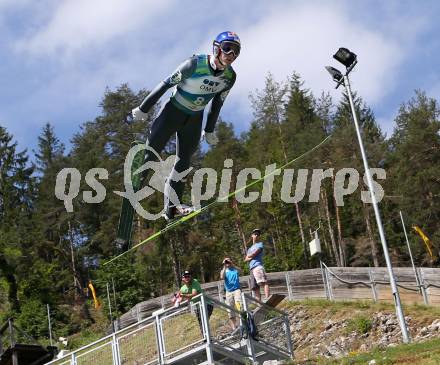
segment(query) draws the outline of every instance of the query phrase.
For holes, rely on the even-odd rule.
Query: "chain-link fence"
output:
[[[287,296],[289,300],[301,300],[307,298],[321,298],[347,300],[368,300],[385,301],[392,300],[388,274],[386,268],[349,267],[326,267],[322,268],[283,272],[267,273],[268,281],[272,293],[283,294]],[[416,268],[417,276],[411,267],[394,268],[395,280],[401,291],[401,301],[409,303],[423,303],[433,305],[440,305],[440,268]],[[139,303],[115,321],[115,327],[119,329],[138,322],[147,317],[155,310],[171,305],[172,295],[167,295]],[[214,298],[223,301],[224,294],[223,281],[202,284],[205,293]],[[243,291],[249,291],[249,276],[244,276],[239,279]]]
[[[394,300],[389,285],[390,281],[388,271],[384,268],[330,268],[323,264],[322,275],[323,286],[327,299],[334,300],[342,299],[343,300],[352,299],[356,300],[371,299],[374,301],[384,301],[393,302]],[[422,269],[410,270],[407,268],[394,268],[393,270],[400,296],[405,301],[411,303],[440,304],[440,294],[439,269]]]
[[[114,343],[111,338],[110,340],[104,341],[77,354],[74,358],[75,362],[71,365],[86,365],[91,364],[112,365],[117,362],[116,354],[114,350]]]
[[[246,339],[244,337],[244,324],[241,310],[238,310],[238,306],[230,307],[223,302],[213,299],[210,303],[213,307],[213,313],[209,321],[209,323],[211,342],[215,345],[220,346],[234,352],[237,356],[245,358],[249,356],[248,352]],[[239,308],[242,309],[242,304]]]
[[[201,313],[202,311],[200,302],[195,302],[188,305],[185,304],[176,311],[173,312],[160,318],[160,328],[161,342],[163,345],[163,355],[164,359],[169,359],[196,347],[200,344],[202,344],[205,338],[205,334],[202,323],[202,318]]]
[[[57,365],[79,365],[92,364],[113,365],[117,361],[114,350],[114,342],[111,336],[110,337],[106,337],[95,342],[68,355],[67,356],[57,360],[51,361],[50,364]]]
[[[263,344],[268,347],[285,354],[289,356],[293,356],[293,351],[291,339],[291,335],[288,315],[284,312],[268,305],[244,293],[244,295],[246,306],[249,309],[253,308],[252,313],[252,317],[255,323],[257,331],[256,339],[258,344]]]
[[[88,364],[105,365],[138,365],[174,363],[186,365],[192,363],[241,364],[261,358],[268,359],[279,359],[293,357],[287,315],[283,312],[270,307],[246,295],[242,295],[242,308],[231,307],[216,299],[202,294],[195,297],[192,302],[183,304],[177,308],[159,311],[152,316],[69,354],[63,358],[47,363],[51,365],[84,365]],[[252,315],[253,310],[259,333],[258,338],[251,338],[248,334],[248,325],[245,319]]]
[[[152,319],[145,321],[142,326],[128,331],[123,331],[116,337],[117,345],[119,352],[119,360],[121,364],[145,365],[158,364],[159,353],[158,344],[156,337],[156,322]]]
[[[156,326],[157,326],[157,317],[152,316],[134,325],[128,327],[109,336],[103,338],[71,353],[60,359],[50,362],[51,365],[88,365],[92,364],[101,365],[134,365],[159,364],[159,355]]]
[[[269,307],[247,295],[243,298],[244,309],[250,313],[254,312],[254,319],[258,329],[257,341],[247,339],[242,335],[245,324],[239,310],[227,306],[224,302],[223,286],[220,281],[202,285],[208,295],[203,295],[196,298],[196,302],[169,309],[143,319],[151,308],[163,307],[169,304],[169,296],[154,299],[153,306],[149,301],[140,303],[124,316],[124,321],[115,324],[134,322],[130,326],[74,352],[68,356],[50,363],[55,365],[106,364],[124,365],[159,364],[189,353],[198,354],[218,363],[233,364],[227,359],[251,359],[258,352],[271,352],[292,356],[289,326],[282,311]],[[286,294],[289,300],[308,298],[327,298],[331,300],[372,299],[376,301],[383,300],[392,300],[388,273],[385,268],[329,268],[323,264],[322,269],[315,269],[267,274],[272,293]],[[440,269],[430,268],[418,268],[414,274],[413,268],[394,268],[395,278],[403,301],[440,304]],[[241,277],[242,290],[248,290],[248,277]],[[2,340],[6,346],[11,340],[5,330]],[[237,318],[232,324],[231,313]]]

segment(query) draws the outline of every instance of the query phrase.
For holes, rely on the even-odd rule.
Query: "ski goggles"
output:
[[[236,43],[237,42],[224,41],[222,42],[221,42],[219,48],[220,46],[221,51],[226,54],[230,54],[232,53],[237,58],[240,53],[240,48],[241,48],[240,44]]]

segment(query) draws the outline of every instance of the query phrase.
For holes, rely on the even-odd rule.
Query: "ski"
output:
[[[132,231],[134,214],[134,209],[130,202],[127,198],[123,198],[123,200],[121,208],[121,212],[118,225],[117,236],[119,242],[123,241],[123,243],[127,249],[130,247]],[[145,150],[143,149],[134,156],[133,161],[131,168],[131,174],[132,184],[134,191],[138,191],[141,186],[141,177],[139,174],[133,175],[134,172],[141,167],[144,161],[145,155]],[[141,141],[136,140],[131,143],[131,147],[141,144],[146,143]]]
[[[309,150],[305,152],[301,155],[287,162],[283,165],[277,169],[272,171],[264,176],[252,182],[247,185],[228,194],[220,199],[216,199],[210,203],[188,214],[178,218],[169,223],[162,229],[151,235],[143,240],[137,244],[118,255],[105,262],[104,265],[107,265],[134,250],[140,246],[145,244],[157,238],[162,235],[166,232],[196,217],[205,212],[213,206],[226,199],[237,194],[238,192],[243,190],[263,181],[265,178],[285,169],[288,166],[308,155],[315,150],[325,143],[330,139],[331,135],[329,135],[316,145]],[[203,221],[203,214],[201,217]]]

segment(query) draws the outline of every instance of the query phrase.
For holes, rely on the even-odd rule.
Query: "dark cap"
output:
[[[182,277],[191,276],[192,276],[190,271],[186,270],[182,273]]]
[[[254,229],[251,234],[254,234],[261,235],[261,230],[259,229]]]

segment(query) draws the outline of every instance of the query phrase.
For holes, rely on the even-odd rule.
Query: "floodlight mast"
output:
[[[380,237],[386,263],[393,297],[404,343],[409,343],[410,339],[402,307],[398,288],[395,279],[391,261],[389,255],[388,248],[382,223],[377,201],[374,192],[373,182],[369,168],[368,162],[362,139],[360,128],[353,100],[352,93],[348,76],[357,63],[357,55],[345,48],[340,48],[333,57],[340,62],[346,67],[346,73],[341,77],[335,78],[335,75],[342,74],[339,70],[329,66],[325,67],[337,84],[336,89],[342,84],[345,88],[349,99],[350,105],[362,158],[372,203]]]

